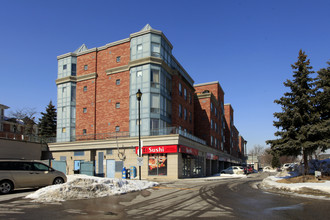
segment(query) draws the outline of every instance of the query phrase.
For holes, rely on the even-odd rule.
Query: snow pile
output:
[[[281,190],[297,192],[302,191],[306,188],[314,190],[317,190],[330,194],[330,181],[326,181],[318,183],[292,183],[289,184],[285,183],[278,183],[277,181],[282,179],[285,178],[289,178],[292,176],[280,177],[275,176],[271,176],[266,178],[262,181],[261,185],[266,188],[276,188]]]
[[[34,202],[57,202],[69,200],[73,200],[82,199],[103,197],[113,195],[123,194],[129,192],[138,191],[152,187],[158,185],[158,183],[141,180],[128,180],[113,178],[103,178],[84,175],[68,175],[68,180],[66,183],[58,185],[54,185],[42,188],[35,192],[25,197],[28,198],[33,199]]]
[[[217,173],[219,174],[216,174],[210,177],[205,177],[205,179],[213,179],[211,180],[217,179],[232,178],[247,178],[247,175],[241,174],[223,174]]]

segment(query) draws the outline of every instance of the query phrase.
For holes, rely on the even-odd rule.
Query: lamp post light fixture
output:
[[[139,88],[138,91],[136,94],[137,99],[138,103],[138,117],[139,131],[138,135],[139,139],[139,157],[142,157],[141,142],[140,127],[141,123],[140,118],[140,105],[141,101],[142,93]],[[141,166],[139,163],[139,180],[141,180]]]

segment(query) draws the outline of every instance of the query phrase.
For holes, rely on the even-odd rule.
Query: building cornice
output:
[[[93,48],[83,51],[77,53],[77,57],[78,56],[90,53],[98,51],[97,50],[97,48]]]
[[[171,69],[161,58],[155,57],[150,57],[152,56],[148,57],[147,57],[132,61],[130,61],[128,65],[112,68],[106,70],[106,74],[109,75],[121,72],[128,71],[132,68],[136,66],[138,66],[148,64],[156,64],[162,66],[169,74],[173,75],[174,73],[173,69]]]
[[[171,48],[172,49],[173,49],[173,45],[171,43],[163,33],[163,32],[158,30],[152,29],[149,30],[141,31],[134,33],[130,34],[130,39],[136,37],[150,33],[157,34],[157,35],[161,35],[165,40]]]
[[[56,79],[55,83],[56,81],[56,85],[57,85],[69,82],[77,82],[77,77],[75,76],[69,76],[65,77],[57,79]]]
[[[130,38],[126,38],[126,39],[119,40],[111,43],[109,43],[103,46],[97,48],[98,51],[104,50],[110,47],[125,43],[129,42],[130,40]]]
[[[130,67],[129,65],[123,65],[125,66],[121,66],[112,68],[106,70],[106,74],[109,75],[122,72],[127,71],[131,68]]]
[[[77,82],[88,80],[97,78],[97,73],[95,72],[96,73],[92,73],[80,76],[77,77]]]
[[[57,56],[57,60],[72,56],[76,57],[78,55],[75,53],[70,52],[62,55]]]
[[[204,86],[209,85],[218,84],[223,94],[225,94],[224,91],[221,86],[219,82],[220,81],[212,81],[214,82],[209,82],[197,84],[194,84],[194,87]]]

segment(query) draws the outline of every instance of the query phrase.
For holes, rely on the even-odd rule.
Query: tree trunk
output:
[[[304,168],[304,177],[306,174],[307,176],[309,172],[308,159],[308,155],[305,149],[303,151]]]

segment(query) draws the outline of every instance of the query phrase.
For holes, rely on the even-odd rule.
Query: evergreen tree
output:
[[[306,175],[308,172],[308,155],[311,155],[317,148],[317,143],[315,143],[315,137],[313,134],[313,125],[317,121],[318,117],[315,111],[313,102],[315,95],[315,89],[313,85],[314,79],[309,75],[314,73],[311,69],[310,62],[305,52],[299,51],[298,61],[292,65],[293,73],[293,80],[288,80],[283,84],[291,90],[285,93],[284,96],[274,102],[282,106],[282,112],[274,113],[274,115],[278,120],[273,123],[276,128],[281,129],[274,134],[279,139],[272,140],[268,140],[267,143],[272,145],[271,146],[272,151],[280,156],[284,155],[293,156],[303,155],[305,170]]]
[[[313,127],[315,141],[318,145],[320,150],[324,151],[330,147],[330,116],[329,118],[330,112],[330,62],[327,62],[329,66],[318,71],[318,75],[316,79],[315,85],[317,90],[315,98],[315,106],[317,114],[318,114],[319,120]]]
[[[56,135],[56,129],[57,115],[55,107],[52,103],[52,101],[51,100],[46,109],[46,113],[41,112],[42,116],[40,120],[39,118],[39,122],[40,136],[47,137],[55,137]]]

